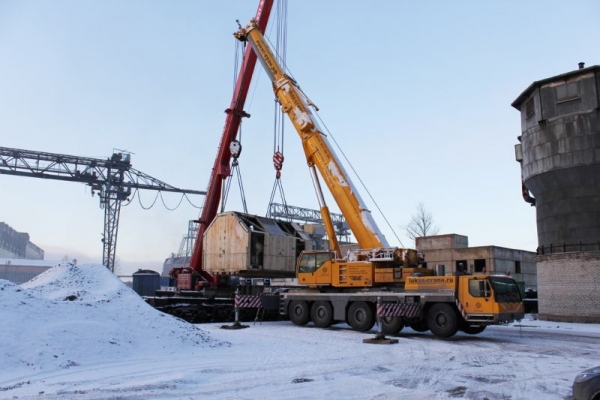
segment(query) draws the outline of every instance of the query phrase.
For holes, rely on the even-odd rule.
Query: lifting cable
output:
[[[242,136],[242,124],[243,120],[240,119],[240,122],[237,137],[238,139],[231,142],[230,145],[230,149],[232,160],[230,174],[226,179],[225,186],[222,192],[221,207],[220,213],[224,212],[228,198],[234,173],[237,177],[240,195],[244,213],[248,214],[242,177],[238,159],[241,153],[242,145],[241,146]],[[245,44],[238,41],[236,41],[235,50],[233,89],[234,92],[237,81],[239,66],[239,62],[245,50]]]
[[[237,40],[235,40],[234,61],[234,69],[232,87],[232,91],[234,92],[237,81],[239,66],[241,56],[240,55],[244,50],[244,43],[241,42]]]
[[[266,216],[271,217],[271,208],[277,191],[279,191],[283,206],[286,211],[287,218],[291,221],[291,217],[287,213],[287,203],[281,179],[281,172],[284,160],[284,116],[279,101],[275,97],[274,104],[274,126],[273,149],[273,164],[276,171],[275,179],[269,202],[268,210]],[[285,65],[287,41],[287,1],[279,1],[277,5],[276,32],[275,54],[279,63]]]
[[[226,179],[226,183],[223,192],[221,204],[221,208],[220,213],[224,212],[230,189],[233,178],[234,171],[237,177],[239,189],[244,213],[248,214],[247,206],[241,173],[239,162],[239,157],[241,153],[241,143],[240,143],[242,135],[241,124],[240,122],[239,134],[238,135],[240,141],[235,140],[230,144],[230,148],[233,161],[231,167],[231,173]]]
[[[333,141],[336,146],[359,181],[371,200],[372,201],[390,229],[402,247],[404,247],[402,242],[377,203],[366,186],[361,178],[343,151],[338,143],[335,138],[329,130],[324,122],[321,118],[319,114],[315,111],[314,113],[317,117],[321,123],[328,135]]]
[[[223,193],[222,205],[220,212],[222,213],[224,212],[233,177],[233,172],[235,171],[237,176],[239,189],[244,213],[248,214],[247,206],[241,173],[239,165],[238,159],[239,158],[235,157],[232,163],[232,169],[231,167],[232,174],[228,177],[225,189]]]

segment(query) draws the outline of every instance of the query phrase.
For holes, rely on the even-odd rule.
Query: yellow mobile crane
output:
[[[403,282],[405,277],[416,272],[431,274],[431,270],[424,268],[418,268],[418,257],[416,251],[409,249],[391,248],[329,143],[312,110],[314,106],[292,78],[285,74],[264,39],[256,22],[252,20],[246,28],[240,28],[235,34],[236,38],[250,43],[273,84],[275,95],[300,136],[332,251],[305,252],[299,260],[298,283],[310,285],[324,285],[342,288],[347,287],[366,287]],[[360,250],[353,251],[346,255],[341,254],[328,208],[325,202],[317,173],[317,168],[346,220],[358,243]]]
[[[298,325],[306,325],[311,319],[317,327],[327,327],[337,321],[346,321],[354,330],[367,331],[373,327],[376,314],[382,318],[383,333],[398,333],[406,323],[418,331],[431,330],[436,336],[445,338],[454,335],[459,329],[470,334],[480,333],[488,325],[512,321],[523,317],[524,309],[518,287],[513,278],[505,276],[472,275],[454,276],[416,276],[421,275],[434,275],[432,270],[417,267],[420,261],[415,250],[390,248],[333,150],[313,113],[313,105],[294,80],[286,74],[266,42],[256,22],[252,20],[245,28],[240,27],[234,36],[240,40],[249,42],[272,82],[275,95],[300,136],[321,209],[332,251],[319,251],[303,252],[297,263],[298,283],[308,287],[301,289],[290,289],[280,294],[280,313]],[[317,168],[347,221],[361,248],[342,257],[328,210],[320,187],[316,170]]]

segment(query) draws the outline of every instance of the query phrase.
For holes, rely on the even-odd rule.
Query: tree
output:
[[[419,237],[436,235],[439,231],[439,227],[435,225],[432,215],[427,210],[424,203],[420,202],[417,206],[416,211],[408,225],[405,228],[408,236],[413,240]]]
[[[117,256],[115,259],[114,265],[114,269],[113,272],[115,275],[119,275],[123,273],[121,262],[120,264],[120,260]]]
[[[67,253],[66,255],[64,255],[61,261],[65,264],[77,265],[77,259],[71,259]]]

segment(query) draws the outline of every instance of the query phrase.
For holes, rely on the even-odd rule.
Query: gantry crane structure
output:
[[[320,224],[324,225],[323,218],[321,212],[317,210],[293,206],[287,204],[275,203],[270,203],[267,216],[271,218],[281,218],[296,221]],[[350,239],[350,235],[349,226],[342,214],[330,213],[331,218],[336,234],[341,242],[348,243]]]
[[[178,188],[161,181],[132,167],[130,154],[121,152],[113,153],[111,157],[106,159],[84,157],[19,149],[0,147],[0,174],[85,183],[91,187],[92,194],[98,194],[100,201],[100,206],[104,211],[104,229],[102,238],[103,248],[103,256],[102,263],[114,273],[117,237],[121,203],[129,198],[132,194],[132,190],[139,189],[186,194],[205,195],[205,191]]]

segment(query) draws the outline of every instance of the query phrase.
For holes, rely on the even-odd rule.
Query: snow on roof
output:
[[[43,267],[53,267],[61,264],[59,261],[40,260],[24,259],[0,258],[0,265],[22,266]]]
[[[104,266],[88,264],[80,265],[64,264],[50,269],[20,287],[6,280],[0,280],[0,334],[2,341],[0,348],[0,369],[17,373],[47,370],[65,369],[79,365],[88,365],[108,359],[123,360],[144,355],[199,354],[203,348],[221,346],[229,343],[214,340],[204,331],[183,321],[160,312],[148,305]]]

